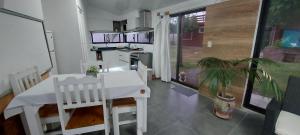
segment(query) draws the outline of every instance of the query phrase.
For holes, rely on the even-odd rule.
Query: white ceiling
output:
[[[86,0],[88,1],[88,5],[91,6],[98,8],[102,8],[101,9],[112,13],[118,15],[129,12],[134,10],[141,9],[146,9],[150,10],[157,9],[171,5],[186,1],[189,1],[187,0]]]

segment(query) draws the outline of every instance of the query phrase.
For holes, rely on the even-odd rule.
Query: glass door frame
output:
[[[176,65],[176,69],[175,74],[176,78],[171,78],[171,80],[175,82],[180,83],[178,80],[179,80],[179,75],[178,77],[179,70],[179,66],[178,61],[180,57],[181,57],[179,52],[181,48],[181,41],[180,43],[181,39],[181,36],[180,36],[182,32],[181,29],[182,20],[181,22],[182,17],[181,14],[173,14],[169,16],[172,17],[178,17],[178,29],[177,44],[177,50]]]
[[[257,34],[255,38],[256,38],[253,55],[253,58],[259,58],[261,49],[260,48],[260,43],[263,39],[264,28],[266,24],[267,18],[270,2],[270,0],[262,0],[261,10],[258,25]],[[254,81],[251,81],[251,79],[248,79],[247,83],[245,96],[244,99],[243,106],[248,109],[252,110],[259,113],[265,114],[266,112],[267,111],[263,108],[250,104],[252,92],[253,92]],[[251,68],[255,68],[257,67],[253,64],[251,64]]]
[[[182,37],[182,19],[184,15],[196,12],[206,11],[206,10],[205,6],[204,8],[199,8],[187,11],[171,14],[170,17],[178,17],[178,33],[177,44],[178,42],[177,49],[177,53],[176,70],[176,78],[171,78],[171,80],[175,82],[186,86],[194,89],[198,89],[198,88],[189,84],[185,83],[179,81],[179,75],[178,77],[179,71],[180,66],[178,62],[178,61],[180,58],[182,54],[183,53],[179,53],[182,48],[182,43],[181,45]]]

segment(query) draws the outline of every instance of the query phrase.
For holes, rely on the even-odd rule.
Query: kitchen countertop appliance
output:
[[[137,70],[138,65],[138,61],[141,61],[143,64],[147,66],[147,68],[152,69],[152,61],[153,57],[152,53],[148,52],[135,52],[131,54],[130,57],[130,69],[133,70]]]

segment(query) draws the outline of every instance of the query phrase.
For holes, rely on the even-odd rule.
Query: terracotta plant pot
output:
[[[236,102],[236,98],[230,94],[227,94],[226,97],[223,97],[218,94],[219,95],[215,98],[214,105],[214,110],[213,110],[215,115],[220,118],[228,120],[229,119],[231,119],[233,110],[235,108]]]

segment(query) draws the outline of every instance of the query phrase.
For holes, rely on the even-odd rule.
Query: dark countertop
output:
[[[141,48],[134,49],[130,49],[126,47],[122,48],[116,47],[101,47],[99,48],[93,48],[89,50],[92,51],[98,51],[96,52],[105,51],[110,51],[117,50],[126,52],[135,51],[143,51],[143,49]]]
[[[93,48],[89,50],[94,51],[104,51],[117,50],[122,48],[112,47],[101,47],[99,48]]]

